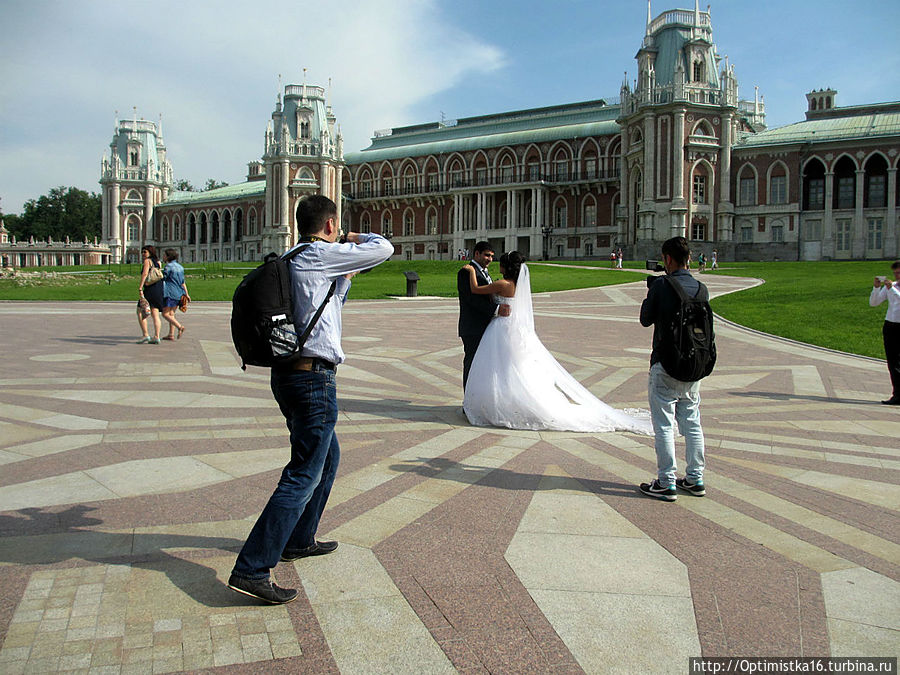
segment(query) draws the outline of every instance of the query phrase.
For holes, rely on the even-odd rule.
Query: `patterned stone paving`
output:
[[[189,329],[183,341],[137,346],[133,310],[127,303],[0,303],[0,629],[0,672],[156,673],[190,671],[323,673],[652,672],[661,653],[670,666],[699,655],[897,655],[900,650],[900,530],[897,520],[900,414],[877,403],[887,392],[887,375],[880,361],[839,354],[719,324],[719,368],[701,387],[708,452],[708,496],[663,504],[640,496],[634,486],[655,473],[652,439],[626,434],[539,433],[469,427],[460,410],[460,343],[455,335],[455,300],[350,301],[345,308],[345,347],[350,361],[339,370],[341,469],[319,534],[342,542],[336,554],[277,566],[277,581],[302,589],[298,601],[282,607],[258,606],[224,587],[235,554],[268,496],[287,455],[285,430],[262,370],[240,371],[229,342],[227,303],[196,303],[186,317]],[[590,389],[616,407],[644,407],[650,332],[636,322],[643,284],[535,296],[536,329],[557,358]],[[707,277],[712,293],[738,291],[748,280]]]

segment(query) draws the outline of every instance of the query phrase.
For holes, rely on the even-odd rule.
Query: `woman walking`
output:
[[[161,327],[160,312],[164,304],[163,293],[162,273],[155,247],[151,245],[147,245],[141,248],[142,262],[142,269],[139,287],[140,298],[146,299],[150,306],[153,325],[153,336],[146,339],[147,344],[159,344],[159,335]],[[141,342],[145,342],[142,338]]]
[[[190,301],[190,297],[185,283],[184,268],[177,262],[178,253],[174,248],[169,248],[164,251],[165,263],[163,286],[164,301],[162,308],[162,316],[169,324],[169,334],[162,339],[170,341],[176,339],[175,331],[177,330],[177,339],[181,339],[186,327],[178,321],[175,314],[175,310],[179,305],[183,295]]]

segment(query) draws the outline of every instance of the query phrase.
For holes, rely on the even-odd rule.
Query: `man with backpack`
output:
[[[352,275],[386,261],[394,252],[393,245],[379,234],[348,233],[341,243],[335,243],[340,234],[335,203],[323,195],[313,195],[300,201],[296,213],[302,251],[290,258],[289,265],[294,330],[299,333],[320,314],[297,359],[271,369],[271,388],[290,431],[291,456],[273,493],[238,556],[228,583],[231,589],[273,604],[283,604],[296,598],[298,590],[278,587],[270,580],[270,571],[278,562],[331,553],[338,543],[315,541],[315,534],[336,474],[340,451],[334,429],[338,413],[335,381],[336,367],[345,360],[341,345],[341,307],[346,298]]]
[[[704,439],[700,418],[700,379],[710,373],[715,365],[716,353],[707,286],[692,277],[687,268],[690,255],[688,243],[684,237],[675,237],[663,243],[662,252],[666,276],[648,278],[648,294],[641,307],[640,322],[645,327],[654,326],[648,394],[655,439],[658,473],[657,479],[639,486],[644,494],[665,501],[676,501],[678,489],[695,496],[704,496]],[[676,421],[686,445],[686,478],[676,480],[675,431]]]

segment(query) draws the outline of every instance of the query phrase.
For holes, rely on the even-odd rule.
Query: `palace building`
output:
[[[174,192],[160,128],[144,120],[117,123],[112,159],[103,162],[103,233],[115,259],[135,259],[142,242],[180,249],[183,261],[257,260],[270,250],[284,250],[297,240],[294,216],[298,200],[319,192],[338,202],[343,228],[389,236],[400,259],[446,259],[486,238],[500,251],[516,249],[532,258],[571,259],[609,256],[610,250],[621,247],[629,258],[657,257],[660,243],[671,236],[686,235],[696,252],[718,250],[720,259],[791,260],[890,258],[898,256],[898,154],[900,150],[900,102],[839,107],[835,89],[810,91],[805,121],[768,130],[762,97],[739,98],[736,68],[720,56],[713,41],[710,12],[700,12],[697,0],[693,10],[668,10],[653,18],[648,4],[646,30],[636,55],[637,79],[623,83],[617,97],[375,131],[370,147],[344,156],[335,117],[320,86],[287,85],[268,125],[262,159],[250,163],[246,182],[201,193]]]

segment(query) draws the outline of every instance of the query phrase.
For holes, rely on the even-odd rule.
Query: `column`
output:
[[[516,194],[514,190],[509,190],[506,192],[507,200],[507,217],[505,225],[508,231],[516,227],[517,220],[515,217],[516,201],[515,196]]]
[[[623,125],[621,132],[621,169],[619,178],[620,184],[620,197],[619,208],[614,213],[616,232],[611,243],[614,249],[616,243],[624,241],[629,228],[628,224],[633,215],[636,219],[636,214],[631,213],[632,207],[630,193],[630,175],[628,162],[626,156],[630,142],[627,126]],[[620,212],[625,215],[621,219],[618,212]],[[612,171],[614,167],[610,166],[608,170]]]
[[[731,143],[731,117],[728,113],[721,116],[721,149],[719,154],[720,172],[720,200],[723,202],[731,202],[730,195]]]
[[[342,176],[343,168],[340,164],[335,167],[334,188],[334,193],[335,197],[334,200],[337,207],[337,219],[338,227],[342,227],[343,222],[342,217]]]
[[[864,219],[863,212],[863,206],[865,175],[865,171],[859,168],[856,172],[855,198],[854,231],[858,236],[851,238],[851,258],[857,257],[862,258],[866,258],[867,242],[867,225]]]
[[[109,214],[109,185],[103,185],[101,195],[101,241],[107,242],[109,238],[110,221]]]
[[[281,162],[281,179],[279,187],[280,194],[279,233],[279,237],[277,241],[280,247],[274,250],[285,250],[290,247],[292,239],[289,226],[290,220],[289,214],[291,201],[288,188],[290,180],[290,166],[288,160],[286,159]]]
[[[834,172],[825,172],[824,202],[823,235],[823,256],[836,257],[836,253],[834,237],[833,204]]]
[[[120,201],[120,187],[118,183],[111,184],[110,215],[110,246],[113,262],[122,262],[124,253],[122,246],[123,244],[120,229],[119,205]]]
[[[152,241],[155,243],[155,236],[153,224],[153,186],[148,184],[145,188],[144,211],[144,229],[145,227],[144,238],[144,242]]]
[[[481,230],[486,227],[484,215],[485,195],[483,192],[478,192],[476,199],[476,223],[475,230]]]
[[[673,178],[674,186],[673,195],[675,200],[684,200],[684,122],[685,114],[684,110],[679,110],[675,112],[675,119],[673,127]]]
[[[884,240],[884,253],[885,257],[896,258],[900,249],[900,233],[898,233],[896,206],[897,174],[897,168],[888,168],[887,173],[887,215],[885,221],[883,232]]]
[[[654,187],[654,171],[655,163],[654,159],[655,145],[655,115],[649,112],[644,119],[644,172],[643,202],[649,202],[655,198],[656,194]]]

